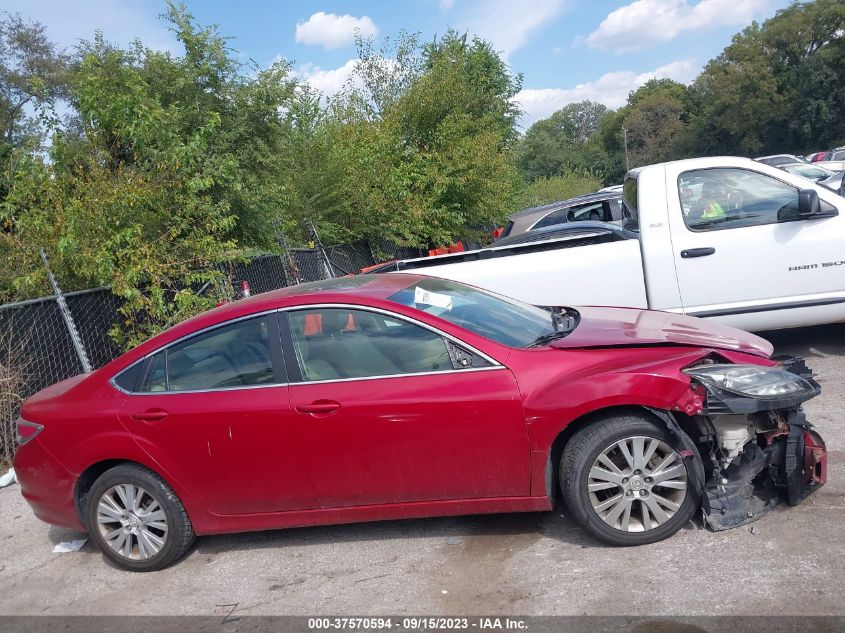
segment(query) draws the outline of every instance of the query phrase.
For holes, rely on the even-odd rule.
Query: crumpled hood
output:
[[[552,347],[565,349],[585,347],[601,347],[667,344],[723,349],[747,353],[768,358],[774,349],[768,341],[750,333],[709,320],[666,312],[626,308],[592,307],[576,307],[581,315],[580,323],[575,330],[566,337],[549,343]]]

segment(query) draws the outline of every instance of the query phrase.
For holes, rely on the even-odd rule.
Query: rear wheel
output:
[[[125,464],[109,469],[95,481],[87,496],[86,519],[90,536],[106,556],[122,567],[134,571],[152,571],[164,568],[177,560],[187,551],[195,538],[192,526],[182,503],[167,483],[156,474],[138,465]]]
[[[696,484],[695,461],[681,457],[684,447],[675,435],[646,415],[622,415],[593,423],[576,433],[566,445],[560,464],[560,478],[564,499],[571,513],[580,524],[598,538],[615,545],[637,545],[655,542],[669,537],[687,523],[699,506],[700,495]]]

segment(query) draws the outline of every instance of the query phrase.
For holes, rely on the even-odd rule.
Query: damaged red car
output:
[[[37,516],[47,522],[86,531],[107,557],[129,570],[155,570],[174,562],[188,550],[196,535],[426,516],[550,510],[561,496],[573,518],[598,539],[616,545],[639,545],[668,538],[700,512],[706,525],[717,531],[753,521],[781,499],[795,505],[825,482],[825,445],[801,411],[801,403],[819,394],[819,387],[801,359],[771,359],[772,347],[762,338],[710,322],[663,312],[616,308],[542,309],[455,282],[418,275],[390,274],[350,277],[303,285],[228,304],[173,327],[96,371],[55,384],[29,399],[22,408],[15,466],[22,492]]]

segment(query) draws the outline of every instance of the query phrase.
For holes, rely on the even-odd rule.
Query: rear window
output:
[[[623,186],[623,202],[624,206],[623,213],[623,227],[629,230],[635,231],[639,231],[638,202],[638,194],[637,181],[636,177],[625,178]]]

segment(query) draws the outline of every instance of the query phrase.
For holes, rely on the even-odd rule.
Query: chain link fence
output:
[[[122,323],[119,311],[122,300],[105,287],[62,293],[56,296],[0,305],[0,465],[10,462],[14,447],[14,425],[21,401],[45,387],[85,371],[81,357],[86,357],[95,370],[118,356],[122,351],[109,335],[109,331]],[[423,256],[424,252],[416,249],[400,248],[388,243],[372,245],[366,242],[314,248],[287,248],[282,240],[282,255],[268,254],[252,257],[246,262],[236,262],[223,266],[221,270],[235,287],[246,280],[253,295],[293,285],[357,273],[363,268],[385,261]],[[81,347],[81,355],[74,343],[74,329]],[[67,306],[66,314],[62,313],[61,298]]]

